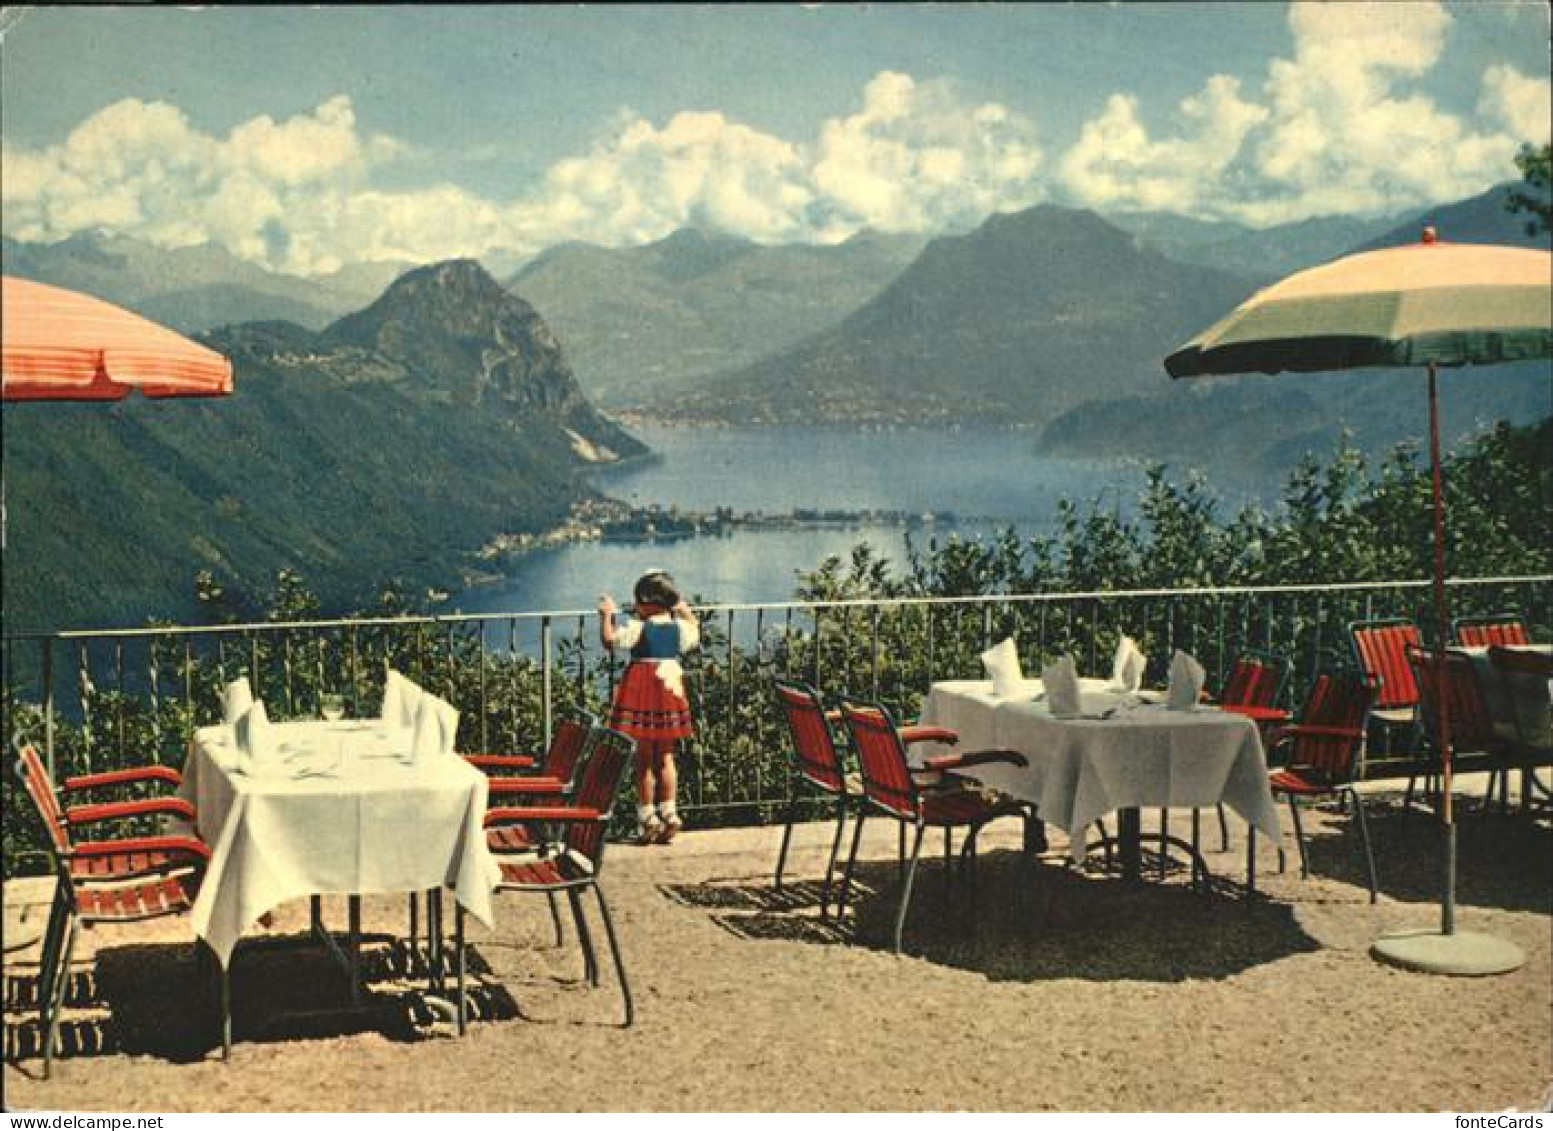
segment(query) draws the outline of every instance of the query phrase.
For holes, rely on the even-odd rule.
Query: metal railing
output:
[[[769,690],[772,677],[803,678],[829,697],[845,693],[882,701],[912,716],[933,679],[981,678],[980,652],[1005,636],[1014,635],[1027,670],[1059,652],[1072,652],[1085,673],[1101,674],[1121,633],[1137,638],[1151,662],[1147,680],[1161,683],[1174,648],[1196,654],[1216,684],[1244,649],[1276,652],[1294,662],[1289,701],[1296,706],[1318,671],[1351,664],[1348,622],[1393,616],[1412,618],[1429,639],[1433,622],[1428,581],[1039,594],[702,606],[703,647],[684,660],[698,733],[681,750],[682,805],[705,822],[759,818],[789,796],[786,738]],[[605,712],[623,663],[601,649],[594,612],[575,610],[75,631],[4,638],[3,685],[7,733],[39,742],[52,770],[74,773],[148,761],[181,763],[192,729],[218,720],[224,681],[246,673],[277,719],[312,714],[322,690],[344,691],[353,711],[365,716],[378,710],[384,665],[395,666],[454,703],[461,710],[460,750],[537,750],[547,746],[557,711],[573,707]],[[1545,640],[1553,623],[1553,575],[1454,579],[1448,583],[1454,613],[1515,611]]]

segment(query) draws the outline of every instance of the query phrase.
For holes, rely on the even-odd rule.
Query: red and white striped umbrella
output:
[[[6,275],[0,279],[0,400],[118,400],[134,389],[149,397],[224,396],[233,390],[232,364],[227,358],[167,328],[113,304],[80,293]]]

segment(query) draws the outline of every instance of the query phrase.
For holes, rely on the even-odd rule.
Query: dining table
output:
[[[301,720],[271,724],[273,748],[259,761],[240,751],[231,725],[197,728],[190,741],[179,794],[195,806],[197,832],[211,847],[211,856],[192,910],[193,928],[226,967],[241,936],[277,906],[306,896],[312,899],[314,933],[348,966],[353,1001],[359,990],[358,958],[360,899],[365,894],[437,892],[449,887],[462,907],[488,928],[493,926],[493,891],[500,881],[500,868],[488,848],[483,830],[489,779],[453,752],[415,755],[411,729],[377,720]],[[350,911],[348,950],[343,952],[321,926],[319,907],[324,895],[347,895]]]
[[[1122,874],[1130,882],[1141,875],[1141,809],[1145,807],[1198,809],[1223,803],[1276,845],[1281,833],[1259,729],[1251,718],[1205,705],[1174,711],[1163,704],[1159,693],[1126,691],[1101,680],[1080,680],[1081,710],[1073,716],[1054,716],[1039,680],[1025,680],[1008,695],[996,695],[990,681],[965,680],[933,682],[924,703],[921,723],[955,730],[960,739],[954,750],[1003,749],[1024,754],[1027,764],[989,763],[957,772],[1034,806],[1040,819],[1067,831],[1071,858],[1081,862],[1087,854],[1087,830],[1107,814],[1117,813]],[[913,746],[912,757],[918,763],[952,748],[924,742]]]

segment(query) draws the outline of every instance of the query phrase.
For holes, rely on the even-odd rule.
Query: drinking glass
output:
[[[320,714],[327,721],[333,722],[342,718],[345,710],[344,696],[337,693],[325,693],[320,696]]]

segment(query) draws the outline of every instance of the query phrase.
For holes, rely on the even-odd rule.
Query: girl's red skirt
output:
[[[688,701],[668,687],[658,676],[655,663],[648,661],[634,661],[628,667],[615,695],[609,718],[609,726],[639,741],[650,742],[667,742],[693,736],[693,724]]]

